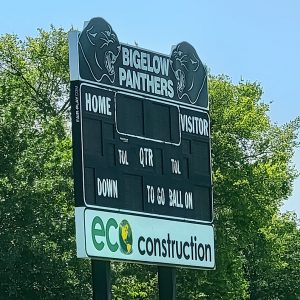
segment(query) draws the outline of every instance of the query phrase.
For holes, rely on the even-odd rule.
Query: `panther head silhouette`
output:
[[[199,57],[192,45],[186,42],[181,42],[174,48],[171,54],[170,60],[171,68],[174,74],[177,81],[177,93],[180,100],[185,96],[187,97],[190,103],[195,104],[199,98],[201,92],[207,83],[207,75],[206,70]],[[202,104],[205,108],[207,105],[205,99]]]
[[[79,37],[79,48],[81,49],[80,56],[80,60],[83,64],[84,60],[88,66],[88,70],[82,70],[82,77],[88,77],[88,80],[91,74],[93,79],[99,82],[106,76],[112,84],[115,79],[115,70],[114,65],[120,53],[121,46],[120,45],[116,34],[111,27],[104,19],[100,18],[92,18],[82,32]]]

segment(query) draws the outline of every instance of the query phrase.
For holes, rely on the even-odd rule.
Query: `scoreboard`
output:
[[[210,120],[208,110],[207,73],[194,48],[186,42],[181,43],[174,47],[170,56],[120,43],[110,25],[102,18],[94,18],[86,26],[82,32],[71,32],[69,36],[71,81],[72,124],[76,217],[77,251],[79,257],[90,257],[127,260],[208,268],[214,268],[213,214],[210,135]],[[175,245],[183,238],[185,230],[193,232],[190,241],[179,242],[183,245],[187,245],[200,257],[209,257],[208,261],[193,262],[193,255],[184,255],[184,257],[173,257],[152,259],[150,240],[156,241],[157,232],[161,232],[161,241]],[[107,253],[103,244],[98,242],[99,238],[112,234],[111,228],[119,231],[119,237],[115,236],[114,240],[119,240],[119,245],[125,245],[122,236],[126,237],[130,250],[136,245],[135,251],[126,253],[126,249],[117,255],[108,251],[113,243],[107,239]],[[129,223],[138,225],[131,231],[138,232],[144,227],[143,234],[148,234],[148,238],[141,236],[135,241],[128,242]],[[127,233],[123,236],[122,227],[126,223]],[[105,232],[105,217],[109,226]],[[120,219],[120,225],[110,222]],[[201,242],[196,250],[197,237]],[[172,243],[170,234],[175,235]],[[145,241],[145,251],[141,245]]]
[[[96,207],[127,210],[151,214],[184,218],[207,222],[212,222],[210,146],[209,116],[207,112],[193,108],[188,108],[182,105],[158,101],[154,99],[117,92],[85,83],[76,83],[73,88],[77,90],[79,103],[81,139],[80,143],[82,159],[82,185],[84,198],[79,200],[78,206],[83,205],[90,207]]]

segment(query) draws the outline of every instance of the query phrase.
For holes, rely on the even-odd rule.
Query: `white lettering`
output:
[[[171,98],[175,97],[174,96],[173,82],[170,80],[168,80],[168,96]]]
[[[184,114],[180,114],[180,119],[181,131],[204,136],[209,136],[209,126],[208,121],[207,119],[203,119],[199,117],[186,115]]]
[[[161,70],[162,74],[163,75],[168,76],[169,66],[169,59],[167,59],[164,57],[160,57]]]
[[[126,73],[125,69],[120,67],[119,70],[119,83],[122,87],[124,81],[126,80]]]
[[[147,57],[145,52],[141,52],[141,62],[140,60],[141,64],[141,69],[145,71],[147,71],[147,64],[146,66],[147,61]]]
[[[128,66],[129,64],[129,52],[128,48],[124,47],[122,47],[122,51],[123,63],[124,66]]]
[[[158,56],[156,55],[154,55],[153,58],[153,68],[155,73],[158,74],[159,74],[160,70],[160,60]]]
[[[91,111],[91,94],[89,93],[85,93],[86,105],[86,111]]]
[[[183,208],[182,199],[182,192],[179,190],[173,189],[169,189],[169,206],[171,207],[175,206],[173,207]]]
[[[111,198],[118,198],[118,191],[117,180],[109,179],[103,179],[97,178],[98,195],[101,196]]]
[[[140,63],[140,54],[138,50],[134,50],[133,53],[133,64],[136,69],[140,69],[141,68]]]
[[[128,88],[130,88],[145,91],[159,95],[167,96],[168,97],[173,98],[174,96],[173,82],[170,80],[166,80],[165,78],[134,71],[129,69],[125,70],[126,69],[119,67],[119,82],[120,86],[124,86],[124,85]],[[133,63],[137,64],[137,60]]]
[[[151,61],[150,54],[147,54],[147,61],[148,65],[147,63],[147,69],[149,72],[153,72],[153,67],[151,65]]]
[[[160,81],[161,85],[161,95],[168,96],[167,81],[166,79],[162,78],[161,79],[161,83]]]
[[[147,73],[147,79],[148,77],[147,84],[147,92],[155,93],[154,92],[154,78],[156,77],[151,75],[150,77]],[[151,92],[150,90],[151,87]]]
[[[152,203],[153,205],[155,197],[154,194],[154,187],[149,185],[145,186],[147,187],[148,203]]]
[[[139,153],[140,163],[143,167],[150,166],[148,167],[153,167],[153,154],[152,149],[146,148],[140,148]]]
[[[157,203],[160,205],[164,205],[165,203],[165,199],[164,188],[162,187],[160,188],[159,186],[157,189]]]
[[[176,174],[180,175],[181,173],[180,169],[179,160],[174,160],[176,159],[171,158],[171,165],[172,173],[174,174]]]
[[[185,208],[188,209],[193,209],[193,196],[192,192],[185,192]]]
[[[127,72],[126,81],[126,87],[128,87],[132,88],[133,86],[132,82],[132,78],[130,70],[128,68]]]
[[[166,76],[168,76],[170,59],[166,57],[155,55],[141,51],[137,49],[129,49],[126,47],[122,46],[123,67],[124,66],[128,66],[133,67],[136,69],[138,69],[146,71],[153,72],[157,74],[161,73],[161,75]]]
[[[118,149],[119,157],[119,163],[122,165],[129,165],[127,157],[127,150],[124,150]]]
[[[111,99],[108,97],[97,95],[91,95],[91,93],[85,93],[86,107],[86,111],[107,115],[112,115],[110,101],[111,103]]]

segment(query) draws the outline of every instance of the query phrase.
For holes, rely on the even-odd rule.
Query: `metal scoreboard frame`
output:
[[[174,46],[170,56],[125,44],[119,43],[117,36],[110,25],[103,18],[94,18],[88,22],[82,32],[74,31],[69,33],[69,52],[71,88],[74,185],[76,206],[75,210],[77,257],[107,260],[120,260],[162,265],[174,265],[192,268],[215,269],[212,180],[210,140],[210,121],[208,110],[207,73],[194,48],[186,42]]]

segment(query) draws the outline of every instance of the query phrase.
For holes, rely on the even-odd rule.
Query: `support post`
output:
[[[175,268],[167,267],[158,267],[158,274],[159,294],[159,299],[162,300],[176,300],[176,270]]]
[[[110,300],[112,299],[111,290],[111,272],[110,263],[109,261],[91,260],[92,272],[92,276],[93,296],[93,300]]]

